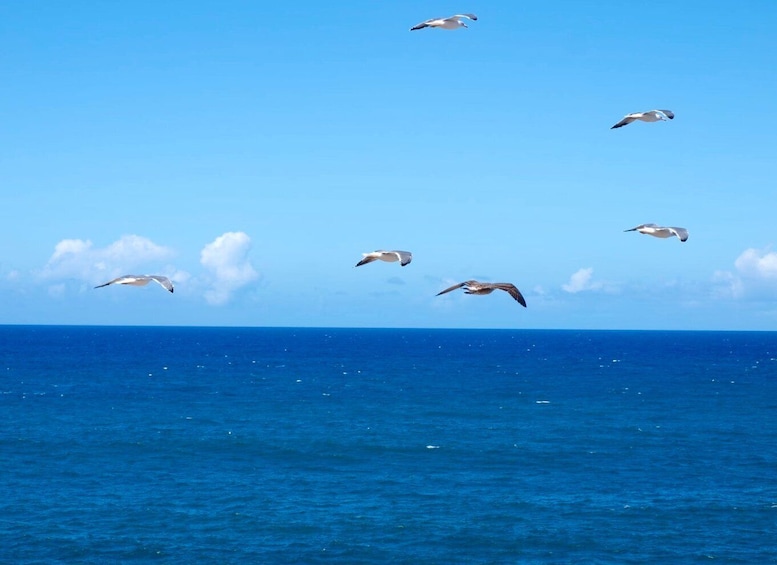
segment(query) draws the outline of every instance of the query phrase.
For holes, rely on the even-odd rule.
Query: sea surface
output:
[[[777,332],[721,332],[200,328],[0,326],[0,563],[408,563],[777,563]]]

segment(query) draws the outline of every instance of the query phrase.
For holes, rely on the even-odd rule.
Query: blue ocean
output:
[[[777,561],[777,332],[725,332],[200,328],[39,326],[0,326],[0,563],[434,563],[764,563]]]

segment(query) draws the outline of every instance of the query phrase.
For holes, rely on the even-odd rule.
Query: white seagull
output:
[[[660,238],[668,238],[674,236],[678,237],[681,242],[685,242],[689,236],[688,232],[685,228],[677,227],[663,227],[652,223],[642,224],[633,228],[625,230],[625,232],[634,231]]]
[[[95,287],[93,288],[99,288],[114,284],[137,286],[144,286],[152,281],[156,282],[171,293],[174,292],[173,284],[167,277],[154,275],[127,275],[117,278]]]
[[[503,290],[507,292],[517,301],[526,308],[526,301],[515,285],[508,283],[484,283],[473,280],[469,280],[464,282],[454,285],[438,293],[437,296],[441,295],[454,290],[464,287],[465,294],[482,295],[489,294],[495,290]]]
[[[355,266],[357,267],[378,260],[389,262],[394,262],[399,261],[401,266],[405,266],[411,262],[413,253],[405,251],[395,251],[397,250],[389,251],[379,250],[369,253],[362,253],[363,257]]]
[[[410,28],[410,31],[419,30],[425,28],[437,28],[449,30],[457,29],[461,27],[467,28],[468,26],[461,19],[468,19],[472,21],[477,21],[477,15],[470,13],[459,14],[444,18],[435,18],[427,20]]]
[[[629,124],[636,120],[647,122],[652,122],[672,120],[674,117],[674,113],[669,110],[650,110],[652,111],[632,113],[627,115],[618,123],[611,127],[611,129],[619,128]]]

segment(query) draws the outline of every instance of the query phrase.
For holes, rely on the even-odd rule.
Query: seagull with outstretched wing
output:
[[[482,295],[490,294],[495,290],[502,290],[507,292],[514,299],[526,308],[526,302],[523,296],[516,286],[511,283],[485,283],[472,280],[468,280],[445,289],[438,293],[437,296],[444,294],[463,287],[465,294]]]
[[[169,278],[164,276],[152,275],[126,275],[114,279],[103,284],[99,285],[93,288],[99,288],[114,284],[134,286],[144,286],[153,281],[157,283],[170,292],[173,293],[174,289],[173,285]]]
[[[643,234],[650,235],[659,238],[668,238],[674,236],[678,237],[681,242],[685,242],[689,236],[687,229],[680,227],[659,226],[653,223],[646,224],[642,224],[631,229],[623,230],[626,232],[633,231],[637,231]]]
[[[622,127],[636,121],[650,122],[665,121],[674,119],[674,113],[669,110],[650,110],[652,111],[632,113],[627,115],[619,122],[609,129],[614,129]]]
[[[406,266],[412,261],[412,252],[394,250],[390,251],[378,250],[370,253],[363,253],[363,259],[358,262],[355,266],[358,267],[371,262],[378,260],[386,262],[395,262],[399,261],[401,266]]]
[[[473,21],[477,21],[477,15],[470,13],[459,14],[444,18],[433,18],[420,23],[410,28],[410,31],[420,30],[426,28],[436,28],[450,30],[458,29],[462,27],[466,28],[468,27],[462,20],[467,19]]]

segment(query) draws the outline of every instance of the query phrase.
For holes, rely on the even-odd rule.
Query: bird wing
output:
[[[644,223],[646,224],[641,224],[635,227],[630,229],[624,230],[625,232],[638,230],[642,228],[649,227],[658,227],[656,224],[652,223]]]
[[[102,284],[96,286],[93,288],[101,288],[115,283],[124,278],[125,277],[119,277]]]
[[[517,301],[523,306],[526,307],[526,302],[523,296],[517,288],[516,286],[510,283],[494,283],[492,286],[495,288],[506,291]]]
[[[657,110],[662,113],[669,119],[674,119],[674,115],[675,116],[673,112],[669,110]]]
[[[688,231],[684,228],[678,227],[668,227],[667,229],[679,238],[681,242],[685,242],[688,239],[689,235]]]
[[[103,284],[93,287],[95,288],[99,288],[107,286],[113,284],[125,284],[133,282],[144,277],[137,275],[125,275],[120,277],[115,278]]]
[[[377,260],[379,254],[375,253],[363,253],[363,259],[361,260],[355,265],[356,267],[373,262],[373,261]]]
[[[634,114],[630,114],[626,116],[622,119],[622,120],[610,128],[614,129],[622,127],[631,123],[637,119]]]
[[[444,294],[462,287],[466,285],[467,284],[466,282],[462,282],[445,289],[437,294],[437,296]]]
[[[174,292],[174,288],[171,281],[167,277],[163,276],[151,275],[153,276],[149,276],[150,279],[155,281],[168,291],[172,293]]]
[[[410,28],[410,32],[411,31],[422,29],[428,27],[430,23],[438,20],[437,18],[433,18],[428,20],[427,20],[416,25]]]
[[[471,13],[466,13],[464,14],[459,14],[452,16],[447,19],[456,19],[461,20],[459,19],[465,18],[473,21],[477,21],[478,19],[476,15]]]
[[[405,266],[412,261],[412,253],[404,251],[394,251],[399,258],[401,266]]]

